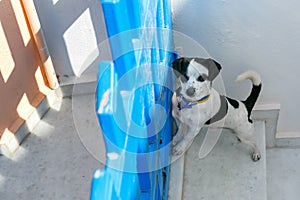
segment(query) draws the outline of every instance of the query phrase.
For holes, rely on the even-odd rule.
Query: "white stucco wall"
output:
[[[80,75],[83,65],[88,65],[92,64],[97,65],[96,61],[100,51],[97,47],[99,43],[106,39],[106,33],[101,6],[99,0],[34,0],[35,5],[39,16],[42,28],[44,32],[46,41],[52,58],[57,75],[64,76]]]
[[[273,0],[250,1],[246,0],[211,0],[207,1],[183,0],[173,0],[174,30],[181,32],[191,37],[204,47],[212,57],[219,61],[223,65],[222,75],[226,90],[227,95],[238,98],[244,98],[250,90],[250,83],[238,84],[234,82],[236,76],[240,73],[248,69],[256,70],[261,74],[263,81],[263,90],[258,104],[266,104],[277,103],[281,104],[281,110],[279,118],[278,132],[300,132],[300,78],[299,80],[300,70],[299,60],[300,54],[300,1],[294,0],[285,1]]]

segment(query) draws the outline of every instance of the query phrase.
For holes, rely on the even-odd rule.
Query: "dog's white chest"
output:
[[[208,103],[196,105],[190,108],[187,108],[179,110],[178,108],[173,109],[173,116],[183,123],[193,127],[197,126],[201,126],[209,119],[211,115],[211,111],[209,108],[209,102],[206,102]]]

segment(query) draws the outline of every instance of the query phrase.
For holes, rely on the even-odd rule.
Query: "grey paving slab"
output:
[[[204,136],[200,133],[186,154],[184,182],[184,188],[183,199],[204,200],[266,200],[267,189],[266,188],[266,168],[265,137],[264,122],[255,122],[256,137],[262,153],[262,159],[257,162],[253,162],[250,157],[250,153],[246,146],[237,141],[236,137],[228,131],[223,131],[216,145],[209,155],[203,159],[199,159],[198,154]]]
[[[86,149],[80,140],[74,125],[72,114],[72,104],[71,99],[64,98],[62,102],[55,106],[56,110],[54,109],[49,110],[45,116],[13,156],[12,158],[0,157],[0,200],[41,200],[45,199],[50,200],[72,200],[76,199],[83,200],[89,199],[90,187],[94,170],[104,166],[94,158]],[[87,117],[83,111],[82,120]]]
[[[277,148],[273,149],[267,149],[267,178],[268,200],[296,200],[300,199],[300,148],[290,149],[282,148],[284,149]]]

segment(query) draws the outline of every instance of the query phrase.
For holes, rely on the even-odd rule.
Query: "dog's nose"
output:
[[[195,92],[195,88],[191,87],[186,90],[186,94],[191,97],[194,96]]]

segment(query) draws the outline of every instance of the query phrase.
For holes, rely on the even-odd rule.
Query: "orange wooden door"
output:
[[[37,33],[31,33],[25,13],[20,1],[16,0],[0,0],[0,138],[4,132],[14,134],[31,113],[35,107],[39,104],[44,97],[50,90],[47,86],[47,83],[42,66],[42,62],[39,56],[37,47],[33,38],[33,34],[39,34]]]

